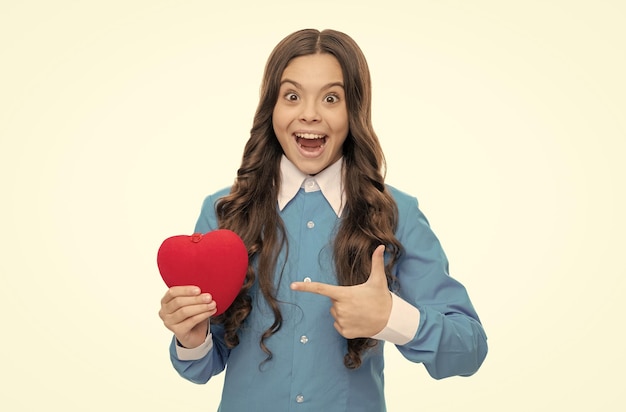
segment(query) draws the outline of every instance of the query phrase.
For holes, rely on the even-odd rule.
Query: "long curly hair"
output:
[[[264,341],[280,330],[283,320],[274,289],[277,257],[282,248],[288,248],[284,224],[277,209],[277,199],[280,183],[280,163],[283,152],[273,128],[272,113],[277,100],[282,73],[291,60],[300,56],[327,52],[337,59],[342,68],[349,124],[349,132],[343,146],[343,173],[346,201],[333,246],[333,255],[338,285],[358,285],[368,279],[371,267],[371,256],[377,245],[384,244],[389,257],[385,268],[390,288],[394,280],[390,270],[402,252],[401,246],[394,234],[397,224],[397,205],[384,185],[385,161],[382,149],[371,124],[371,87],[369,70],[365,57],[356,42],[346,34],[333,30],[304,29],[290,34],[275,47],[267,61],[261,86],[260,97],[249,139],[245,146],[241,164],[230,193],[217,202],[216,211],[220,227],[231,229],[240,235],[247,247],[251,263],[248,269],[245,282],[236,300],[227,311],[211,321],[224,324],[226,344],[233,348],[240,342],[237,333],[252,309],[250,291],[255,281],[273,313],[275,322],[261,335],[260,346],[267,355],[266,362],[272,358],[272,353]],[[361,366],[363,353],[378,343],[372,338],[347,339],[347,352],[343,361],[347,368],[353,369]]]

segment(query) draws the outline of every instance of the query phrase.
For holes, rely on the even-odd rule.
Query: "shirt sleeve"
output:
[[[414,335],[408,341],[403,342],[410,332],[408,326],[395,326],[400,330],[402,339],[392,340],[404,357],[414,362],[423,363],[430,375],[434,378],[439,379],[451,376],[469,376],[477,371],[485,359],[487,352],[487,338],[477,313],[464,286],[449,274],[447,258],[438,239],[433,232],[426,218],[419,209],[417,199],[398,192],[393,193],[398,196],[399,220],[397,235],[405,250],[393,270],[397,280],[397,287],[393,290],[405,302],[419,311],[418,325]]]
[[[170,346],[170,359],[175,370],[184,378],[192,382],[199,384],[203,384],[207,382],[215,375],[221,373],[224,369],[230,353],[223,340],[223,328],[219,325],[211,325],[211,332],[203,344],[196,348],[190,349],[184,348],[178,345],[175,337],[173,337]]]
[[[230,350],[225,343],[224,338],[224,331],[221,325],[210,324],[210,330],[203,344],[196,348],[189,349],[179,346],[175,337],[173,337],[170,346],[170,359],[175,370],[184,378],[192,382],[200,384],[208,382],[212,376],[222,372],[230,355]],[[220,197],[219,191],[217,195],[208,196],[203,203],[201,212],[195,227],[195,232],[200,233],[206,233],[217,228],[217,220],[215,216],[214,205],[216,200]]]
[[[371,338],[375,339],[384,340],[399,345],[403,345],[409,342],[415,335],[419,326],[420,314],[419,310],[404,300],[396,294],[392,293],[392,309],[386,327],[380,332]]]
[[[175,340],[176,346],[175,344],[177,359],[185,361],[198,360],[202,358],[207,355],[213,346],[212,334],[210,332],[202,344],[195,348],[186,348],[181,345],[180,344],[176,338]]]

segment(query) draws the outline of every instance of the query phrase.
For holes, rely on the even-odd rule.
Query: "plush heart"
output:
[[[232,303],[241,289],[248,266],[248,254],[244,243],[240,237],[232,231],[224,229],[219,229],[204,234],[180,235],[167,238],[160,246],[157,256],[157,263],[161,276],[168,287],[187,285],[194,285],[199,287],[203,293],[210,293],[217,305],[216,316],[224,312]]]

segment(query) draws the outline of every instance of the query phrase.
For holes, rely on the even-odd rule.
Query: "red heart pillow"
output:
[[[188,285],[194,285],[199,287],[203,293],[210,293],[217,304],[216,316],[224,312],[232,303],[241,289],[248,267],[248,254],[244,242],[236,233],[225,229],[218,229],[205,234],[197,233],[190,235],[180,235],[167,238],[160,246],[157,256],[157,263],[161,276],[168,287]]]

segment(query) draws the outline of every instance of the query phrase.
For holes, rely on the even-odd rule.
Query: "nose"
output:
[[[299,116],[300,121],[307,123],[315,122],[319,122],[321,119],[318,108],[317,104],[313,101],[302,104],[302,108],[301,112]]]

